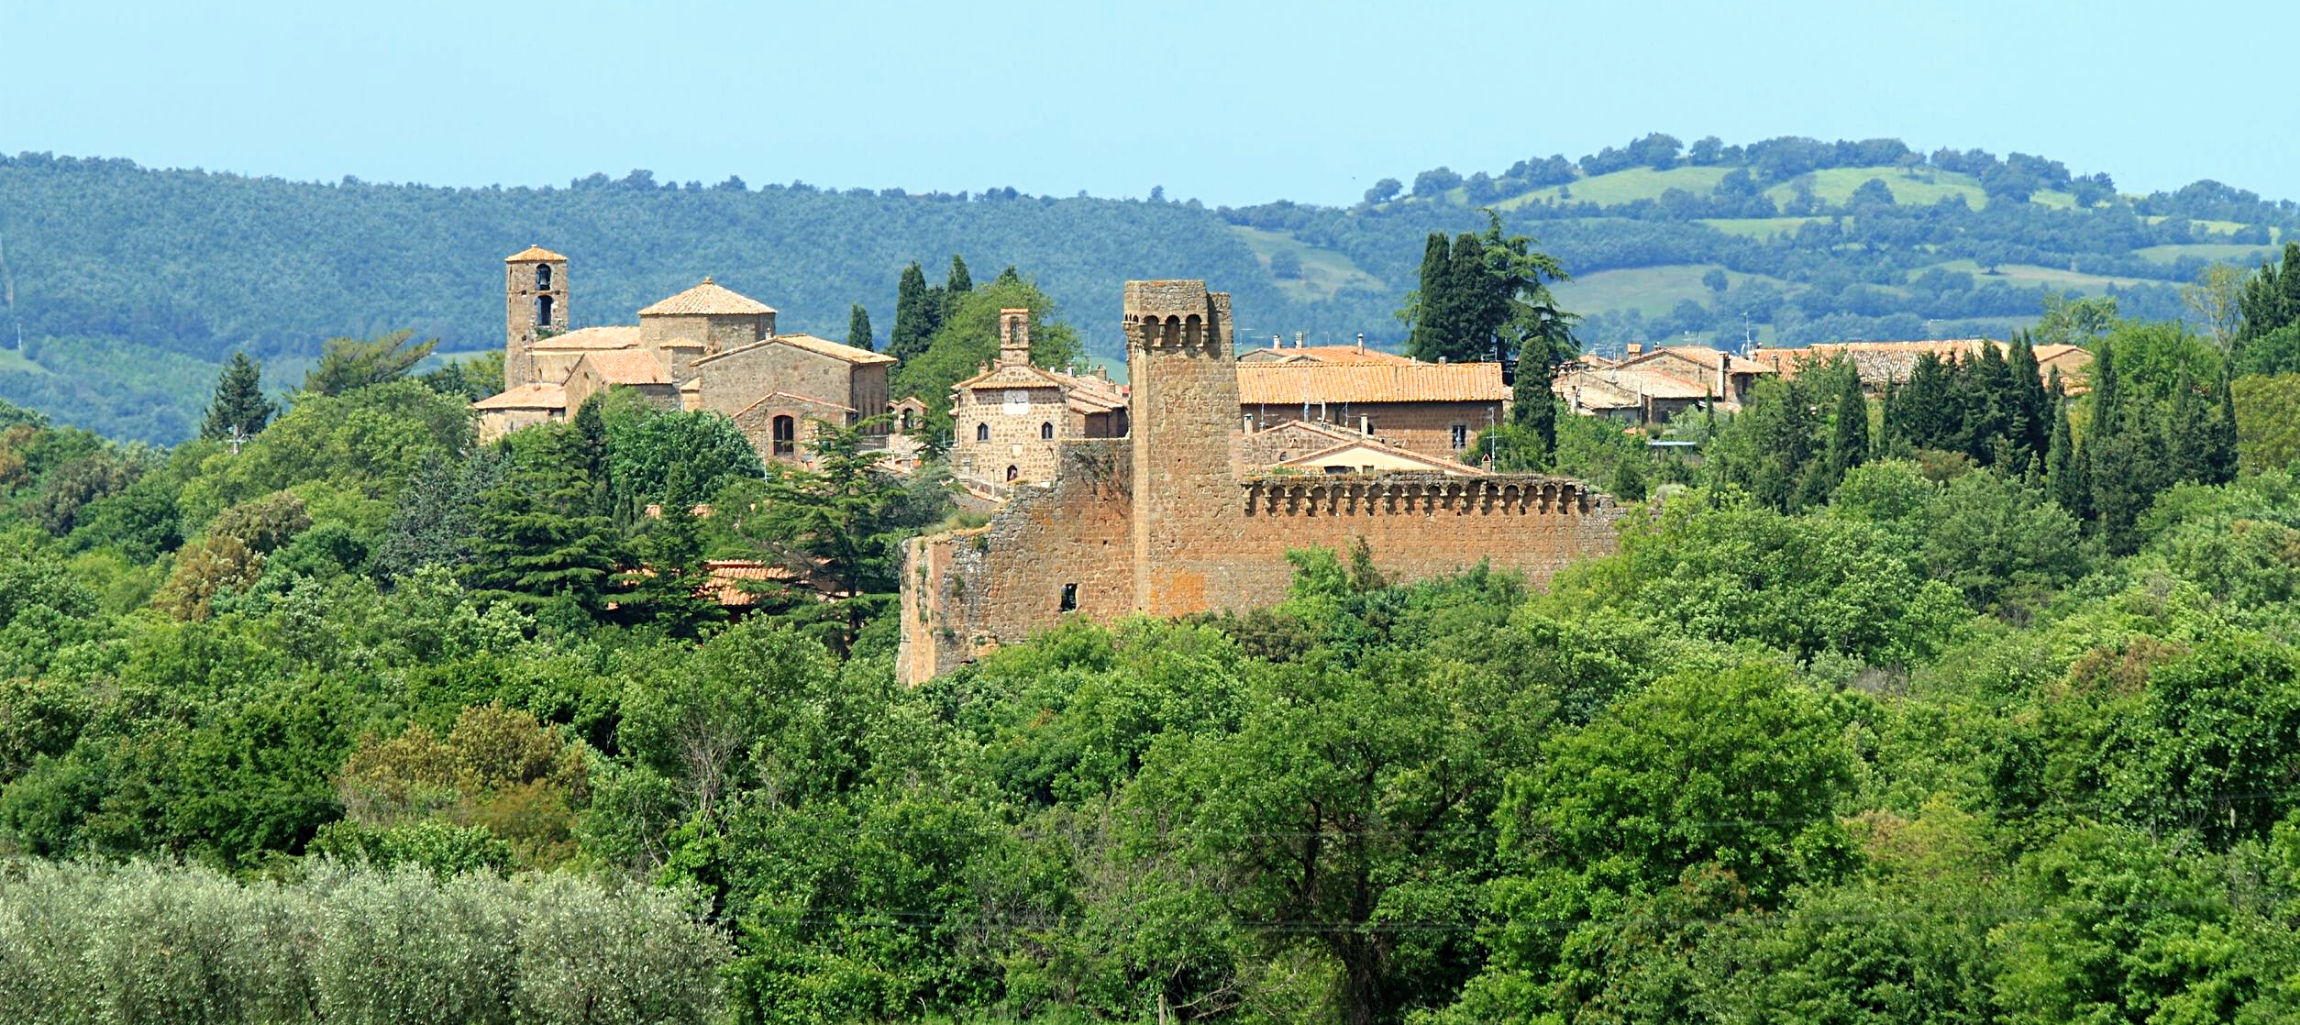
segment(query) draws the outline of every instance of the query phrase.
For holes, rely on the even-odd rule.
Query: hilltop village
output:
[[[1424,362],[1357,344],[1312,346],[1278,337],[1239,351],[1228,296],[1193,280],[1127,283],[1121,304],[1129,383],[1114,383],[1106,373],[1034,365],[1029,309],[1000,311],[997,356],[951,388],[947,464],[964,506],[988,517],[985,526],[911,539],[902,580],[901,678],[914,684],[1076,615],[1105,623],[1139,611],[1163,616],[1250,608],[1283,598],[1291,548],[1365,545],[1388,579],[1414,580],[1485,564],[1520,572],[1537,584],[1571,561],[1615,549],[1614,500],[1569,477],[1497,473],[1473,452],[1473,439],[1508,418],[1512,391],[1499,362]],[[724,413],[765,460],[807,464],[822,425],[852,425],[895,472],[914,472],[927,449],[922,398],[890,395],[891,356],[809,335],[778,333],[776,308],[707,279],[636,312],[637,324],[567,329],[574,299],[568,257],[536,246],[505,259],[505,390],[475,403],[484,439],[566,416],[606,388],[626,388],[661,408]],[[1588,355],[1562,368],[1552,386],[1569,411],[1655,428],[1689,410],[1737,411],[1764,376],[1793,376],[1814,360],[1848,359],[1872,391],[1906,379],[1918,357],[1969,358],[2000,342],[1962,340],[1733,351],[1694,346],[1631,347],[1619,361]],[[2090,357],[2067,345],[2039,348],[2040,368],[2078,376]],[[713,565],[719,576],[759,575],[763,566]]]

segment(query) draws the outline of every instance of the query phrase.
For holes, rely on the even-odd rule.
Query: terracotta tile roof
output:
[[[1065,397],[1066,404],[1074,411],[1088,414],[1103,413],[1125,408],[1128,404],[1128,398],[1121,386],[1096,376],[1069,374],[1055,371],[1052,375],[1067,386]]]
[[[1249,350],[1241,355],[1242,361],[1247,356],[1256,356],[1250,362],[1284,363],[1299,362],[1321,363],[1331,365],[1410,365],[1416,361],[1405,355],[1351,345],[1285,347]]]
[[[527,249],[505,258],[505,263],[544,262],[567,262],[567,257],[531,244]]]
[[[715,284],[708,276],[701,284],[639,310],[639,316],[680,315],[755,315],[776,313],[774,308]]]
[[[563,385],[532,383],[517,387],[473,403],[473,408],[484,411],[520,409],[564,409],[566,405],[566,394]]]
[[[621,349],[637,348],[640,343],[640,329],[636,326],[618,326],[590,327],[540,339],[534,344],[537,350],[551,350],[555,351]]]
[[[620,385],[669,385],[672,380],[658,358],[650,352],[642,350],[606,350],[590,352],[583,356],[577,367],[589,365],[608,383]]]
[[[1237,366],[1241,405],[1301,405],[1305,403],[1494,402],[1506,400],[1511,390],[1503,383],[1499,363],[1372,365],[1333,365],[1309,363],[1245,364]]]
[[[775,335],[771,341],[791,345],[858,365],[889,364],[897,362],[892,356],[835,342],[815,336],[801,334]]]

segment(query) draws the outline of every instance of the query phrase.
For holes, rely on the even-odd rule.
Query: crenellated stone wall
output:
[[[898,676],[914,686],[1001,645],[1019,643],[1075,614],[1106,624],[1137,613],[1165,616],[1256,607],[1283,601],[1293,576],[1287,552],[1315,546],[1344,551],[1363,538],[1382,574],[1396,580],[1425,579],[1486,564],[1541,584],[1576,559],[1616,551],[1617,505],[1573,479],[1543,476],[1457,477],[1435,472],[1352,475],[1240,474],[1238,464],[1236,371],[1230,357],[1228,297],[1196,282],[1129,282],[1125,306],[1132,369],[1131,438],[1062,442],[1051,482],[1018,486],[985,527],[914,539],[906,545]]]

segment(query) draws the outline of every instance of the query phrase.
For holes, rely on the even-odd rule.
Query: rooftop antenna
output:
[[[1744,308],[1742,315],[1744,334],[1742,355],[1747,355],[1753,351],[1753,339],[1748,312]]]

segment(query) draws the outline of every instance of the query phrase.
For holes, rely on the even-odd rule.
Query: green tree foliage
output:
[[[293,883],[236,881],[209,868],[31,864],[0,883],[0,929],[11,935],[0,1015],[28,1025],[98,1021],[172,1023],[239,1022],[287,1025],[327,1022],[585,1023],[607,1021],[703,1021],[718,1013],[722,1001],[715,971],[729,956],[724,937],[692,916],[673,893],[604,885],[567,874],[505,879],[476,874],[441,880],[412,869],[386,872],[321,864]]]
[[[1005,308],[1031,309],[1031,355],[1035,365],[1068,369],[1085,355],[1076,330],[1056,319],[1057,307],[1036,285],[1019,277],[969,291],[938,324],[924,345],[893,372],[892,394],[916,396],[927,404],[926,425],[930,432],[946,439],[950,430],[950,386],[975,374],[998,354],[998,311]]]
[[[846,341],[847,345],[869,351],[876,351],[876,343],[868,312],[862,304],[856,303],[851,305]]]
[[[412,345],[413,329],[403,329],[373,339],[333,338],[324,343],[319,362],[306,376],[304,390],[323,395],[337,396],[361,387],[397,380],[428,356],[438,344],[437,338]]]
[[[260,433],[278,411],[278,405],[263,395],[261,388],[261,364],[244,353],[234,353],[218,382],[199,436],[211,440],[228,440],[248,438]]]
[[[942,314],[941,303],[930,301],[924,276],[917,263],[913,262],[904,269],[899,279],[896,318],[887,349],[888,354],[899,360],[908,360],[924,351],[939,325]]]
[[[1575,318],[1559,307],[1548,285],[1570,279],[1556,259],[1534,248],[1534,240],[1524,235],[1504,235],[1501,219],[1489,211],[1487,230],[1482,234],[1463,233],[1448,245],[1441,235],[1432,235],[1425,250],[1420,287],[1409,295],[1398,316],[1410,328],[1406,353],[1425,361],[1523,361],[1520,371],[1544,380],[1580,350],[1571,330]]]
[[[480,592],[534,613],[555,600],[593,616],[604,609],[609,578],[622,562],[621,542],[607,517],[597,512],[600,492],[590,467],[592,448],[576,424],[539,426],[513,435],[513,465],[502,481],[480,497],[469,580]]]

